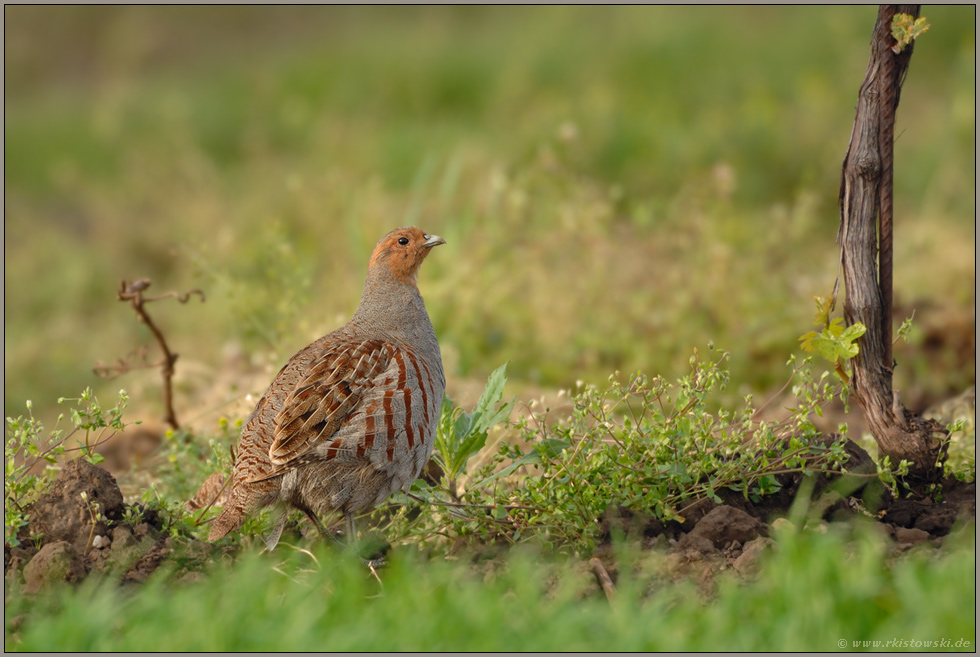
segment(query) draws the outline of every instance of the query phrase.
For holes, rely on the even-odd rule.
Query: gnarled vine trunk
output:
[[[893,371],[891,317],[892,281],[892,152],[895,114],[902,84],[912,53],[912,43],[896,55],[891,48],[896,42],[891,33],[892,19],[898,12],[918,17],[919,5],[881,5],[872,37],[871,59],[859,93],[855,122],[844,163],[840,194],[841,222],[839,237],[846,292],[844,311],[847,324],[862,323],[868,331],[859,339],[860,352],[852,361],[854,395],[864,412],[882,456],[888,456],[894,468],[903,459],[910,461],[909,476],[913,483],[935,481],[941,474],[948,444],[946,428],[934,421],[922,419],[905,409],[892,386]]]

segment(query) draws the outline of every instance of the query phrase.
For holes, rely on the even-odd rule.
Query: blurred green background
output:
[[[210,422],[245,393],[260,393],[283,361],[311,340],[343,323],[357,306],[368,256],[376,240],[393,227],[413,223],[448,240],[424,266],[419,282],[443,348],[450,393],[455,398],[505,360],[517,391],[551,390],[638,369],[672,379],[686,372],[692,351],[710,342],[732,352],[732,396],[778,388],[788,375],[785,362],[811,324],[814,294],[829,295],[836,275],[837,188],[876,13],[874,7],[82,7],[5,6],[4,414],[20,415],[28,398],[42,414],[55,412],[54,400],[92,385],[107,402],[121,386],[131,390],[135,417],[160,417],[159,373],[145,370],[108,383],[95,379],[91,368],[151,342],[149,333],[115,297],[120,279],[151,278],[154,292],[202,288],[208,301],[150,305],[176,353],[182,420]],[[902,399],[921,406],[961,390],[975,380],[975,6],[923,7],[931,27],[916,46],[898,114],[896,154],[896,306],[902,317],[917,313],[911,344],[895,347]]]

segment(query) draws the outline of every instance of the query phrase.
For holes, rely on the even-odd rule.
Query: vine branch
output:
[[[173,352],[168,345],[163,333],[148,313],[145,304],[169,298],[176,298],[181,304],[186,304],[192,296],[198,295],[203,303],[206,295],[197,288],[181,294],[174,291],[154,296],[148,296],[143,294],[151,285],[150,279],[142,278],[129,283],[124,279],[117,294],[117,299],[122,302],[128,302],[137,314],[138,319],[150,329],[163,353],[163,359],[155,363],[147,362],[146,347],[141,347],[124,358],[120,358],[115,365],[110,366],[98,364],[93,371],[102,378],[112,378],[136,369],[160,367],[162,372],[165,413],[164,421],[175,431],[180,428],[173,405],[173,377],[178,354]]]

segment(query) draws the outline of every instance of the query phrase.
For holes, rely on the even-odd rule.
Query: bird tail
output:
[[[212,506],[227,506],[230,496],[230,477],[219,472],[215,472],[205,481],[191,499],[186,502],[185,506],[188,510],[193,511],[199,509],[208,508]]]
[[[235,503],[224,508],[221,514],[215,518],[211,526],[208,537],[209,542],[214,542],[222,538],[232,531],[240,527],[244,518],[244,509]]]
[[[231,477],[216,471],[206,480],[192,498],[185,503],[185,507],[189,510],[206,509],[212,506],[224,506],[222,512],[212,522],[208,537],[209,541],[213,542],[222,538],[230,532],[240,527],[244,518],[244,506],[238,496],[232,494]]]

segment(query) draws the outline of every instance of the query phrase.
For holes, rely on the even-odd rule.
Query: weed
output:
[[[142,505],[133,504],[131,505],[127,505],[124,509],[122,518],[123,522],[131,526],[135,527],[143,523],[144,519],[145,509]]]
[[[78,450],[80,457],[97,464],[102,458],[94,449],[124,428],[122,413],[128,402],[126,391],[120,391],[116,406],[104,408],[88,388],[77,399],[59,399],[59,404],[68,401],[76,403],[70,412],[73,427],[66,432],[56,427],[64,417],[59,415],[55,428],[47,434],[42,424],[33,417],[33,403],[27,402],[27,416],[6,417],[4,496],[4,543],[11,546],[19,545],[18,533],[28,522],[25,509],[53,482],[59,457]],[[77,442],[76,446],[65,446],[72,437]]]
[[[85,504],[89,514],[91,526],[86,544],[85,552],[91,546],[95,535],[94,533],[97,526],[100,522],[105,522],[106,518],[102,512],[100,503],[88,499],[88,495],[84,490],[79,494]]]

